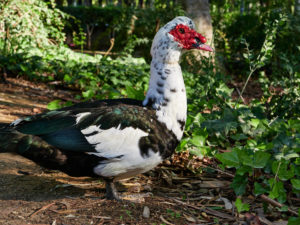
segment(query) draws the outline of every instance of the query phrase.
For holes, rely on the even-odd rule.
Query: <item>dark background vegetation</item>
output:
[[[287,201],[287,195],[299,199],[300,189],[300,102],[300,12],[296,10],[297,1],[211,0],[210,11],[213,22],[215,55],[208,58],[203,57],[200,61],[186,56],[182,63],[183,72],[188,94],[188,118],[184,137],[177,151],[187,151],[199,157],[216,157],[221,168],[235,172],[235,176],[231,185],[237,197],[236,204],[239,211],[248,211],[250,206],[241,202],[242,196],[248,193],[258,196],[264,194],[285,205],[280,209],[284,214],[289,207],[298,208]],[[0,74],[3,81],[8,77],[22,76],[26,79],[48,83],[59,80],[59,85],[67,89],[78,90],[77,100],[84,100],[126,97],[143,99],[148,84],[151,41],[159,27],[176,16],[185,15],[184,7],[181,1],[158,0],[154,1],[117,1],[76,1],[55,1],[30,0],[18,1],[3,0],[0,4]],[[49,110],[73,103],[56,101],[49,103]],[[297,218],[290,218],[290,225],[299,223],[293,221]],[[202,168],[192,172],[200,173]]]

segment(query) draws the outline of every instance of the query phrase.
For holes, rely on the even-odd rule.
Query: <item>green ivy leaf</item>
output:
[[[188,143],[189,139],[187,138],[183,138],[177,147],[178,152],[179,151],[183,150],[187,143]]]
[[[275,199],[275,198],[281,203],[285,202],[286,200],[286,191],[284,187],[283,182],[279,181],[275,181],[274,178],[271,178],[269,181],[271,188],[271,192],[270,190],[269,196],[270,198]]]
[[[253,171],[253,169],[251,167],[247,166],[242,166],[236,170],[236,174],[243,176],[243,175],[247,173],[251,174]]]
[[[288,221],[288,224],[286,225],[299,225],[300,223],[300,217],[295,218],[297,217],[290,217]]]
[[[289,164],[289,161],[281,160],[280,162],[276,161],[275,160],[272,164],[272,170],[273,174],[277,174],[277,175],[279,179],[284,181],[288,180],[294,176],[295,172],[294,164],[293,166],[291,163],[290,168],[290,169],[288,168]]]
[[[196,147],[198,148],[193,148],[189,149],[189,151],[190,153],[199,157],[202,158],[207,155],[207,154],[210,149],[209,147]]]
[[[260,121],[261,120],[255,118],[251,119],[251,120],[250,124],[255,128],[257,128],[260,122]]]
[[[240,162],[238,154],[235,150],[230,151],[232,152],[227,152],[220,154],[216,154],[216,158],[219,160],[225,165],[229,167],[238,167],[240,164]]]
[[[55,100],[51,101],[49,104],[48,102],[47,108],[50,110],[54,110],[60,108],[61,108],[61,100]]]
[[[241,133],[237,133],[239,134],[231,135],[231,137],[232,139],[238,141],[242,140],[246,140],[248,138],[245,134]]]
[[[266,166],[267,162],[271,156],[271,154],[261,151],[257,151],[254,153],[253,162],[253,167],[256,168],[264,168]]]
[[[230,186],[231,187],[234,189],[236,195],[243,195],[245,193],[246,187],[248,180],[249,179],[245,176],[236,175],[233,180],[233,181]]]
[[[92,90],[88,90],[83,92],[82,91],[82,96],[85,98],[89,99],[93,97],[94,95],[94,91]]]
[[[132,98],[140,100],[143,100],[144,98],[144,92],[140,90],[138,90],[129,85],[126,85],[126,90],[127,96],[128,98]]]
[[[250,206],[248,205],[250,204],[245,203],[244,204],[240,198],[237,198],[235,202],[235,207],[236,205],[237,210],[239,213],[245,211],[249,211]]]
[[[300,190],[300,179],[291,179],[291,181],[293,188],[297,189],[295,190]]]
[[[262,194],[267,193],[268,190],[261,185],[260,183],[256,182],[254,184],[254,193],[256,196]]]
[[[67,82],[67,83],[72,81],[72,79],[70,75],[66,74],[64,76],[64,81]]]
[[[207,139],[203,136],[197,135],[195,137],[194,135],[190,141],[192,144],[198,147],[201,147],[205,145],[205,140]]]

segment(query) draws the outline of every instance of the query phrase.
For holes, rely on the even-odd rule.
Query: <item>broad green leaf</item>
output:
[[[295,190],[300,190],[300,179],[291,179],[291,181],[293,188],[297,189]]]
[[[253,148],[257,146],[257,144],[256,140],[250,139],[252,140],[248,140],[247,142],[247,146],[248,146]]]
[[[72,79],[70,75],[66,74],[64,76],[64,81],[68,83],[69,81],[70,83]]]
[[[295,218],[297,217],[290,217],[288,221],[288,224],[286,225],[299,225],[300,223],[300,215],[299,217]]]
[[[24,65],[25,64],[20,64],[20,67],[23,72],[25,72],[29,70],[30,68],[29,67]]]
[[[237,198],[235,202],[235,207],[236,205],[237,210],[239,213],[245,211],[249,211],[250,206],[248,205],[250,204],[245,203],[244,204],[240,198]]]
[[[207,139],[203,136],[197,135],[198,136],[193,136],[191,140],[190,138],[190,142],[194,145],[198,147],[201,147],[205,145],[205,140]]]
[[[177,147],[177,151],[178,149],[179,151],[184,149],[184,148],[188,142],[190,140],[187,138],[183,138]]]
[[[271,154],[261,151],[257,151],[254,153],[253,162],[253,167],[256,168],[264,168],[266,166],[267,162],[271,156]]]
[[[269,194],[269,197],[273,199],[277,199],[280,203],[282,203],[286,201],[286,191],[284,187],[283,182],[279,181],[275,181],[272,177],[272,179],[269,179],[270,187],[271,185],[271,190]]]
[[[200,125],[204,120],[205,122],[205,119],[202,114],[203,113],[197,113],[197,114],[194,118],[194,123],[198,124],[200,127]]]
[[[248,180],[249,179],[245,176],[242,176],[236,175],[233,180],[233,181],[230,186],[231,187],[234,189],[236,195],[243,195],[245,193],[246,187]]]
[[[300,121],[298,120],[288,120],[288,122],[289,126],[299,132],[300,132]]]
[[[254,193],[255,195],[259,195],[262,194],[267,193],[268,190],[261,185],[260,183],[256,182],[254,184]]]
[[[255,128],[257,128],[260,122],[260,120],[255,118],[256,119],[252,118],[254,119],[251,119],[251,125]]]
[[[60,108],[61,108],[61,100],[55,100],[51,101],[49,104],[48,102],[47,108],[50,110],[54,110]]]
[[[240,161],[237,153],[235,150],[230,151],[232,152],[227,152],[219,154],[216,154],[216,158],[219,160],[225,165],[229,167],[238,167],[240,165]]]
[[[288,153],[290,154],[286,154],[284,158],[286,159],[284,160],[289,160],[293,158],[299,158],[299,154],[297,153]]]
[[[295,169],[294,165],[290,164],[289,166],[289,161],[287,161],[281,160],[280,162],[276,161],[275,160],[272,164],[272,171],[275,176],[277,173],[278,178],[284,181],[288,180],[293,177],[295,173]],[[291,168],[288,168],[289,167]]]
[[[208,151],[209,151],[209,147],[199,147],[195,148],[190,148],[189,151],[190,153],[199,157],[202,158],[207,155]]]
[[[253,171],[254,170],[250,167],[248,166],[243,166],[239,167],[236,171],[236,174],[239,175],[243,176],[244,174],[249,173],[249,175],[251,175]]]
[[[242,133],[237,133],[239,134],[231,135],[231,137],[232,139],[237,141],[242,140],[246,140],[248,137],[246,135]]]
[[[83,97],[88,99],[93,97],[94,95],[94,91],[92,90],[88,90],[83,92],[82,91],[82,95]]]

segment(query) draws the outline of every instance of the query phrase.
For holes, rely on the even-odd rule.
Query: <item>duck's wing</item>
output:
[[[166,129],[165,125],[158,122],[154,110],[147,107],[143,107],[141,101],[126,100],[114,100],[100,101],[92,103],[81,103],[74,106],[52,111],[18,120],[11,124],[16,130],[22,133],[40,136],[43,139],[50,144],[60,149],[68,151],[91,152],[101,152],[102,157],[116,157],[123,154],[124,149],[135,148],[139,148],[142,154],[146,154],[150,148],[154,151],[173,151],[177,143],[173,134]]]

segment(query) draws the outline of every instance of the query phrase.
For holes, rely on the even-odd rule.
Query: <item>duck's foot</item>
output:
[[[113,182],[112,180],[106,180],[106,199],[111,200],[115,200],[120,201],[122,200],[119,195],[114,183]]]
[[[141,203],[145,202],[145,198],[148,197],[150,197],[154,195],[150,192],[147,193],[131,194],[126,195],[122,195],[122,197],[121,197],[123,201],[127,201],[137,203]]]
[[[138,194],[120,195],[117,190],[112,180],[106,180],[106,199],[110,200],[125,201],[133,202],[137,203],[141,203],[145,201],[144,197],[148,197],[152,196],[152,193],[150,192],[148,193]]]

